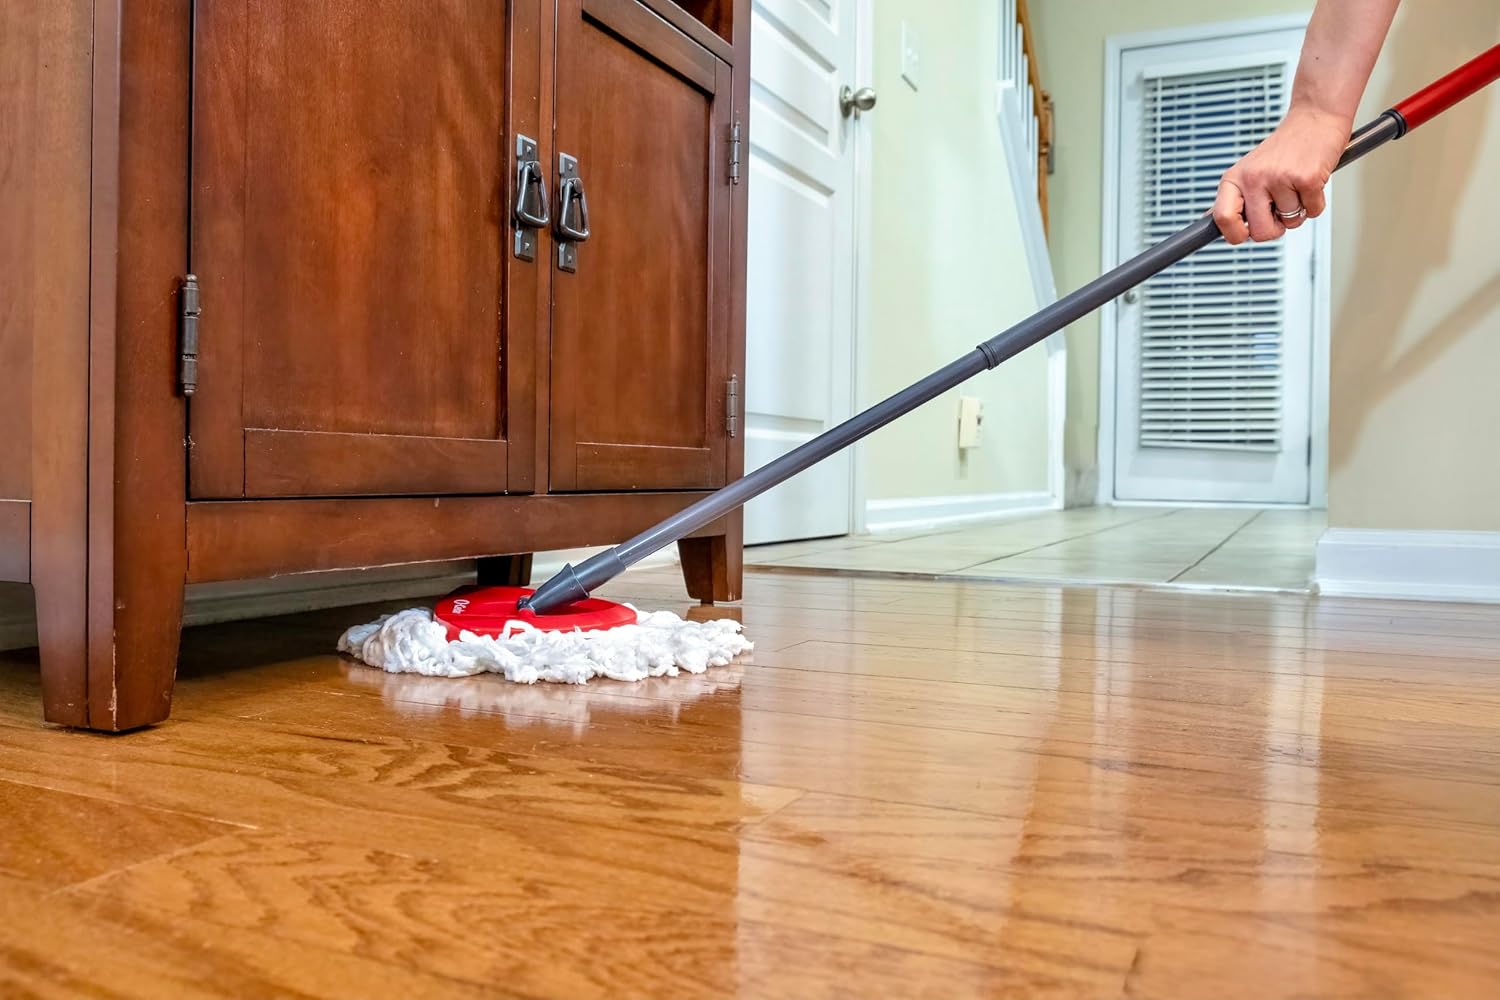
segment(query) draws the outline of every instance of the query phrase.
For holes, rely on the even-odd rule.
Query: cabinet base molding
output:
[[[189,584],[293,574],[611,545],[648,528],[706,495],[702,492],[670,493],[468,497],[411,497],[368,500],[297,500],[198,502],[188,504],[187,520]],[[725,522],[716,522],[695,533],[695,538],[727,534]]]

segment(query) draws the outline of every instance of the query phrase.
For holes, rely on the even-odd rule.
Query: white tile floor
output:
[[[1024,516],[949,529],[849,537],[749,548],[745,562],[755,567],[1078,583],[1116,583],[1284,590],[1308,590],[1315,542],[1327,524],[1324,511],[1094,507]]]

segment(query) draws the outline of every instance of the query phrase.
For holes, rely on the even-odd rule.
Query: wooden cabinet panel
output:
[[[88,259],[90,162],[89,4],[75,0],[44,4],[0,3],[0,499],[29,500],[33,492],[32,442],[49,446],[83,432],[81,419],[33,421],[33,399],[45,393],[48,403],[66,407],[79,396],[65,392],[68,383],[76,383],[76,347],[89,319]],[[38,469],[38,480],[56,469]],[[81,415],[71,408],[68,418]]]
[[[592,236],[577,247],[577,272],[553,268],[550,486],[555,490],[700,488],[723,485],[726,473],[725,415],[730,315],[730,189],[727,146],[731,103],[729,66],[636,0],[558,0],[555,151],[576,157],[587,198]]]
[[[217,0],[196,5],[191,263],[203,291],[199,390],[191,405],[191,486],[194,497],[472,492],[530,489],[534,475],[534,351],[546,262],[522,263],[509,253],[514,131],[535,132],[541,65],[538,51],[514,51],[513,37],[539,50],[540,0],[369,0],[358,4],[293,0]]]

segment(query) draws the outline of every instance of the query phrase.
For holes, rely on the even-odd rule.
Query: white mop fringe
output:
[[[463,631],[457,641],[449,641],[445,626],[434,619],[430,608],[408,609],[347,630],[339,640],[338,648],[366,664],[391,673],[411,673],[441,677],[462,677],[491,672],[523,685],[544,682],[583,684],[598,676],[626,682],[686,672],[699,675],[711,667],[727,666],[737,655],[753,650],[753,644],[743,637],[740,623],[730,620],[696,622],[684,620],[669,612],[642,612],[632,607],[638,623],[600,631],[543,632],[521,621],[510,622],[500,639]]]

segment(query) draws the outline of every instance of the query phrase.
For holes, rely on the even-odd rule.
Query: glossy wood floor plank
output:
[[[1266,764],[1317,768],[1343,754],[1371,775],[1445,779],[1500,787],[1500,747],[1495,746],[1484,710],[1468,707],[1459,688],[1436,693],[1404,688],[1382,700],[1373,692],[1348,697],[1351,709],[1343,710],[1339,689],[1291,688],[1268,699],[1237,674],[1226,678],[1222,693],[1205,687],[1199,703],[1136,697],[1104,684],[1085,699],[1082,692],[1044,698],[1036,691],[938,681],[923,682],[919,701],[899,681],[881,677],[854,678],[778,667],[768,670],[749,667],[757,683],[736,693],[725,688],[717,698],[699,699],[694,685],[674,688],[670,682],[592,688],[579,693],[517,687],[484,677],[457,688],[443,681],[352,671],[355,690],[380,690],[387,701],[417,714],[436,712],[462,691],[465,711],[491,713],[516,725],[595,725],[612,720],[633,729],[664,723],[700,734],[692,750],[700,758],[710,735],[732,720],[740,722],[741,742],[753,742],[762,725],[773,727],[782,716],[809,716],[790,738],[801,741],[803,730],[830,738],[897,747],[914,740],[972,753],[989,746],[1019,753],[1058,752],[1085,759],[1130,760],[1193,773],[1226,769],[1253,776]],[[1426,726],[1423,710],[1455,717],[1454,731],[1436,729],[1437,738],[1469,738],[1460,755],[1438,754],[1418,741],[1385,741],[1370,735],[1396,727],[1409,737],[1415,725]],[[261,717],[293,722],[308,717],[298,695],[287,704],[272,691],[253,710]],[[317,715],[338,719],[343,733],[359,732],[370,712],[357,706],[331,705]],[[407,735],[433,725],[452,738],[473,738],[474,726],[450,728],[436,720],[398,730]],[[1260,756],[1247,764],[1243,753],[1247,740],[1260,747]],[[941,736],[906,733],[912,726],[938,730]],[[1277,696],[1297,707],[1289,713],[1275,703]],[[647,752],[670,753],[657,739]],[[1050,683],[1064,689],[1067,680],[1054,674]],[[807,777],[786,779],[803,786]],[[1309,702],[1321,710],[1308,716]]]
[[[942,678],[952,682],[1006,686],[1067,685],[1147,691],[1154,689],[1176,698],[1197,697],[1189,691],[1174,691],[1178,680],[1218,689],[1219,682],[1265,687],[1274,677],[1310,678],[1351,691],[1381,691],[1404,697],[1450,699],[1455,687],[1476,698],[1500,695],[1500,673],[1487,664],[1468,661],[1434,662],[1432,658],[1367,655],[1352,659],[1331,655],[1259,657],[1229,653],[1212,657],[1160,653],[1142,662],[1133,657],[1037,656],[972,650],[942,653]],[[914,656],[910,648],[869,643],[852,644],[810,639],[781,649],[757,649],[755,663],[767,666],[786,664],[795,669],[924,680],[932,673],[926,657]]]
[[[442,996],[474,1000],[526,1000],[501,982],[479,987],[446,977],[415,974],[402,967],[365,960],[336,951],[313,948],[251,928],[225,935],[223,927],[189,919],[170,919],[137,901],[94,893],[41,893],[28,883],[0,879],[0,997],[74,999],[79,997],[139,1000],[223,1000],[227,998],[329,998],[333,1000],[368,1000],[372,997]]]
[[[747,611],[743,623],[765,639],[772,648],[785,648],[803,637],[853,643],[868,642],[939,651],[984,651],[1034,655],[1060,655],[1071,652],[1118,655],[1174,653],[1204,656],[1235,654],[1242,656],[1268,656],[1284,651],[1354,654],[1400,654],[1417,659],[1435,655],[1445,659],[1467,659],[1487,663],[1493,659],[1496,643],[1483,637],[1459,637],[1436,640],[1428,636],[1374,636],[1359,632],[1320,634],[1309,630],[1293,636],[1272,634],[1248,625],[1231,632],[1191,632],[1163,624],[1132,627],[1127,624],[1072,625],[1042,617],[1031,624],[974,619],[943,619],[939,617],[797,609],[771,613]],[[1067,648],[1086,629],[1088,650]]]
[[[29,880],[43,887],[60,888],[93,879],[120,868],[187,847],[234,830],[234,825],[191,815],[137,807],[0,780],[0,874]]]
[[[907,593],[889,592],[856,598],[863,613],[895,621],[936,615],[944,621],[974,620],[999,625],[1018,622],[1032,627],[1041,622],[1097,627],[1121,624],[1135,633],[1164,626],[1187,633],[1242,633],[1252,628],[1256,633],[1291,637],[1349,632],[1417,636],[1488,638],[1500,637],[1500,624],[1487,618],[1383,613],[1363,609],[1337,610],[1319,608],[1314,611],[1286,604],[1288,599],[1239,595],[1238,602],[1263,602],[1258,606],[1227,604],[1205,606],[1185,614],[1178,607],[1162,603],[1161,595],[1145,591],[1106,599],[1091,591],[1069,590],[1053,594],[1024,594],[1000,597],[962,595],[936,596],[919,589]],[[777,610],[777,624],[789,624],[788,611],[842,611],[846,602],[800,588],[794,591],[768,593],[764,602],[752,606],[752,612]],[[673,600],[671,584],[663,583],[650,595],[662,600]]]
[[[928,729],[909,725],[855,721],[823,714],[807,718],[808,706],[799,705],[795,715],[748,709],[730,691],[695,705],[607,696],[602,690],[574,696],[586,709],[566,716],[550,715],[532,699],[513,700],[504,696],[516,690],[495,686],[482,711],[494,717],[487,727],[444,714],[439,692],[424,685],[414,696],[432,701],[390,701],[382,713],[342,695],[311,703],[306,693],[283,698],[271,693],[254,712],[256,719],[338,739],[388,737],[478,741],[490,747],[547,745],[547,753],[574,759],[678,770],[701,777],[741,779],[833,792],[849,789],[851,780],[884,798],[981,810],[993,803],[973,794],[977,786],[992,789],[996,753],[1015,760],[1056,756],[1097,770],[1086,781],[1157,780],[1166,788],[1263,798],[1271,786],[1279,797],[1316,798],[1321,768],[1357,766],[1369,795],[1391,783],[1403,811],[1418,807],[1406,785],[1466,804],[1457,814],[1461,821],[1473,816],[1471,796],[1484,800],[1500,782],[1500,754],[1470,752],[1457,756],[1409,748],[1350,744],[1334,739],[1265,743],[1259,756],[1247,760],[1243,741],[1223,734],[1198,734],[1170,741],[1137,738],[1117,744],[1059,739],[1055,735],[1023,736]],[[834,752],[863,767],[830,767],[826,758]],[[411,692],[406,678],[386,678],[391,691]],[[738,737],[723,738],[726,717],[738,723]],[[914,758],[924,761],[919,772],[901,765]],[[1030,788],[1020,787],[1022,801],[1029,801]],[[465,708],[477,714],[475,698]],[[316,703],[316,722],[307,718]]]
[[[1257,998],[1493,997],[1500,963],[1500,656],[1500,609],[1253,596],[750,575],[740,616],[760,647],[741,663],[701,676],[579,688],[388,676],[327,654],[337,631],[378,611],[371,607],[195,630],[187,635],[173,721],[130,737],[106,739],[40,727],[34,653],[0,655],[0,996],[872,997]],[[688,610],[675,577],[653,571],[626,576],[610,593],[646,605]]]
[[[1305,597],[1217,591],[1190,593],[1143,588],[1086,588],[1014,584],[986,586],[939,580],[906,580],[875,576],[867,577],[757,575],[746,582],[748,607],[902,609],[962,617],[1004,616],[1015,609],[1057,608],[1097,616],[1102,610],[1114,617],[1210,624],[1228,621],[1259,621],[1267,625],[1292,616],[1310,625],[1384,622],[1403,632],[1407,623],[1419,633],[1451,627],[1488,633],[1500,627],[1491,605]],[[680,588],[669,571],[651,570],[638,572],[627,583],[613,585],[613,592],[672,603],[680,602]]]
[[[1154,909],[1152,922],[1142,940],[1140,958],[1127,982],[1125,996],[1150,1000],[1176,1000],[1184,995],[1183,983],[1213,981],[1215,997],[1237,1000],[1293,995],[1290,984],[1317,984],[1316,991],[1299,994],[1326,1000],[1372,1000],[1389,997],[1474,998],[1493,996],[1500,974],[1492,930],[1500,915],[1492,893],[1476,892],[1440,899],[1394,895],[1348,912],[1325,912],[1294,906],[1275,909],[1259,904],[1221,907],[1165,906]],[[1474,928],[1491,928],[1490,933],[1476,935]]]
[[[154,750],[123,751],[114,759],[115,778],[174,808],[211,808],[222,797],[234,800],[237,813],[261,824],[276,814],[311,838],[254,851],[225,838],[86,886],[147,908],[150,913],[234,925],[226,914],[248,914],[249,925],[320,947],[352,948],[347,922],[382,927],[386,936],[360,956],[480,982],[503,971],[535,966],[549,996],[617,996],[649,955],[641,950],[657,932],[669,939],[658,944],[672,954],[692,951],[695,939],[673,944],[671,927],[713,931],[730,913],[795,931],[828,953],[877,947],[914,951],[961,963],[976,953],[1000,969],[1009,969],[1021,954],[1008,945],[987,946],[985,923],[959,916],[937,928],[903,918],[921,889],[895,890],[890,918],[874,912],[835,921],[830,900],[859,899],[864,890],[858,873],[824,872],[788,862],[761,861],[765,886],[750,897],[735,892],[743,859],[737,837],[704,828],[689,840],[668,828],[655,837],[633,834],[616,813],[601,809],[591,823],[560,823],[542,814],[506,810],[467,818],[483,829],[454,826],[465,819],[438,805],[431,791],[360,793],[331,780],[265,772],[263,759],[250,768],[226,759],[217,775],[190,774],[209,765],[163,761]],[[1093,942],[1077,956],[1020,977],[994,975],[1035,988],[1081,983],[1099,974],[1093,963],[1101,944]],[[26,761],[49,781],[109,794],[57,751]],[[431,910],[405,914],[378,894],[352,918],[344,914],[357,904],[336,887],[371,882]],[[605,924],[621,898],[632,900],[630,925],[643,924],[638,934],[610,927],[622,940],[618,955],[581,929]],[[1022,913],[1007,916],[1008,940],[1045,938],[1049,931]],[[417,867],[426,858],[425,890],[406,886],[417,875],[367,874],[366,866]],[[623,995],[696,995],[672,992],[673,967],[652,966],[661,986]],[[444,948],[439,940],[462,916],[473,932]],[[183,876],[180,870],[200,865],[234,864],[227,874]],[[360,843],[348,845],[357,862],[338,852],[339,839],[363,832]],[[566,974],[581,964],[603,978],[586,981]],[[250,885],[261,872],[273,883],[262,890]],[[410,943],[410,950],[390,951],[389,941]],[[0,757],[13,765],[25,752],[15,751]],[[508,976],[524,990],[539,984]],[[335,887],[311,886],[325,875]],[[371,848],[371,836],[390,847]],[[541,937],[520,936],[520,926]]]
[[[1318,961],[1305,980],[1333,987],[1311,996],[1482,996],[1500,973],[1500,958],[1489,938],[1500,915],[1494,871],[1455,876],[1439,856],[1420,863],[1380,848],[1379,837],[1319,844],[1282,837],[1268,843],[1237,835],[1206,837],[1187,829],[1158,828],[1151,836],[1103,836],[1089,829],[1028,819],[1019,828],[960,812],[885,805],[857,799],[807,796],[748,834],[747,840],[841,845],[842,864],[875,873],[874,882],[940,881],[949,893],[1002,897],[1007,908],[1049,917],[1059,924],[1131,928],[1135,947],[1123,994],[1130,996],[1219,996],[1220,983],[1189,947],[1154,940],[1165,923],[1234,967],[1223,996],[1275,995],[1292,980],[1285,970]],[[1393,971],[1408,982],[1402,992],[1366,972],[1377,949],[1389,949]],[[1255,954],[1255,962],[1227,955],[1238,940]],[[1214,983],[1212,991],[1193,992],[1183,987],[1190,982]],[[1428,962],[1433,967],[1426,983],[1416,974]],[[1346,966],[1357,973],[1351,981],[1338,974]],[[948,848],[912,848],[936,840]],[[1477,861],[1483,853],[1453,854]]]

